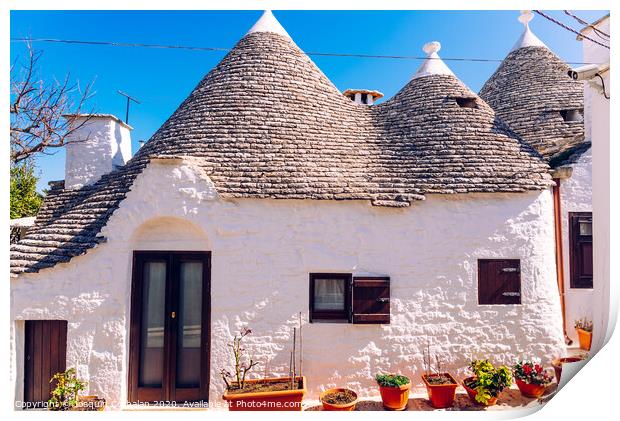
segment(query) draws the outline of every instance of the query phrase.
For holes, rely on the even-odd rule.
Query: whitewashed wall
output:
[[[617,289],[610,281],[610,195],[610,180],[612,180],[610,162],[613,155],[610,138],[610,100],[603,96],[599,77],[585,84],[585,118],[586,134],[590,136],[593,144],[593,172],[592,176],[593,188],[593,265],[594,269],[593,314],[594,327],[592,349],[599,350],[609,338],[615,326],[618,306],[610,306],[610,299],[618,296]],[[583,38],[583,54],[584,62],[597,63],[605,63],[610,61],[610,50]],[[597,25],[598,29],[608,34],[610,30],[610,18]],[[610,95],[610,71],[603,73],[607,95]],[[584,34],[594,39],[598,38],[591,29],[585,29]]]
[[[564,256],[564,276],[567,332],[577,345],[578,341],[576,332],[573,326],[576,319],[586,317],[592,320],[594,303],[592,289],[574,289],[570,287],[570,246],[569,223],[569,212],[592,212],[592,154],[589,150],[580,157],[576,164],[572,165],[573,170],[570,178],[561,181],[562,235]]]
[[[211,183],[191,162],[157,161],[148,166],[103,231],[109,241],[66,264],[11,280],[11,320],[56,318],[69,320],[68,363],[90,382],[90,393],[105,396],[113,407],[126,402],[128,315],[132,250],[138,248],[212,250],[212,300],[211,401],[219,400],[223,385],[217,372],[231,363],[226,344],[234,333],[246,325],[254,330],[249,348],[255,358],[268,363],[258,372],[282,376],[287,372],[291,330],[300,310],[308,320],[308,272],[331,271],[390,275],[392,282],[391,325],[309,324],[304,325],[304,373],[309,379],[309,397],[314,399],[325,386],[342,385],[353,387],[363,396],[377,394],[372,378],[377,371],[399,371],[420,382],[423,349],[428,337],[434,349],[458,378],[466,375],[464,368],[471,357],[490,357],[497,363],[511,363],[520,356],[548,358],[563,352],[561,320],[555,273],[551,191],[506,195],[436,195],[405,209],[377,208],[366,202],[255,200],[219,200]],[[477,301],[477,258],[522,258],[522,306],[478,306]],[[13,353],[12,361],[17,400],[21,392],[19,358]],[[23,340],[23,325],[16,323],[13,348]]]

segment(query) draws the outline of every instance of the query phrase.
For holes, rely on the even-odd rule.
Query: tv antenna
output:
[[[132,101],[138,104],[140,104],[140,102],[135,98],[126,93],[123,92],[119,90],[117,92],[121,95],[127,98],[126,113],[125,123],[128,124],[129,111],[130,107],[130,102]]]

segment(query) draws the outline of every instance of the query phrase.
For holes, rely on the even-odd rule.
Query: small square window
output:
[[[350,313],[350,287],[352,278],[351,274],[326,273],[320,274],[310,274],[310,321],[313,322],[318,320],[325,321],[331,321],[348,322]]]

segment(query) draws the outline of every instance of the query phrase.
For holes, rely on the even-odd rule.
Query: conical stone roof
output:
[[[557,156],[578,147],[584,142],[584,121],[565,121],[561,113],[568,110],[583,110],[584,105],[583,94],[583,82],[571,79],[567,74],[569,66],[544,45],[529,29],[527,22],[524,33],[515,47],[503,61],[495,72],[478,93],[496,112],[498,116],[548,160],[552,161]]]
[[[37,271],[84,253],[103,240],[99,233],[130,188],[135,178],[153,157],[190,156],[204,168],[222,197],[340,200],[367,200],[378,206],[406,206],[427,194],[474,193],[512,193],[544,189],[551,184],[548,167],[537,153],[495,118],[494,111],[451,74],[430,74],[412,79],[395,97],[379,105],[370,107],[354,103],[342,95],[327,78],[287,35],[271,31],[254,31],[247,34],[223,60],[206,76],[166,122],[124,167],[103,177],[97,182],[78,191],[56,189],[51,192],[33,228],[24,239],[12,247],[11,268],[13,273]],[[473,100],[474,108],[459,106],[461,99]]]

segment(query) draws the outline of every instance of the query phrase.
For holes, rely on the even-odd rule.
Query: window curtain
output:
[[[342,279],[315,279],[314,284],[314,310],[344,310],[345,304],[345,281]]]

